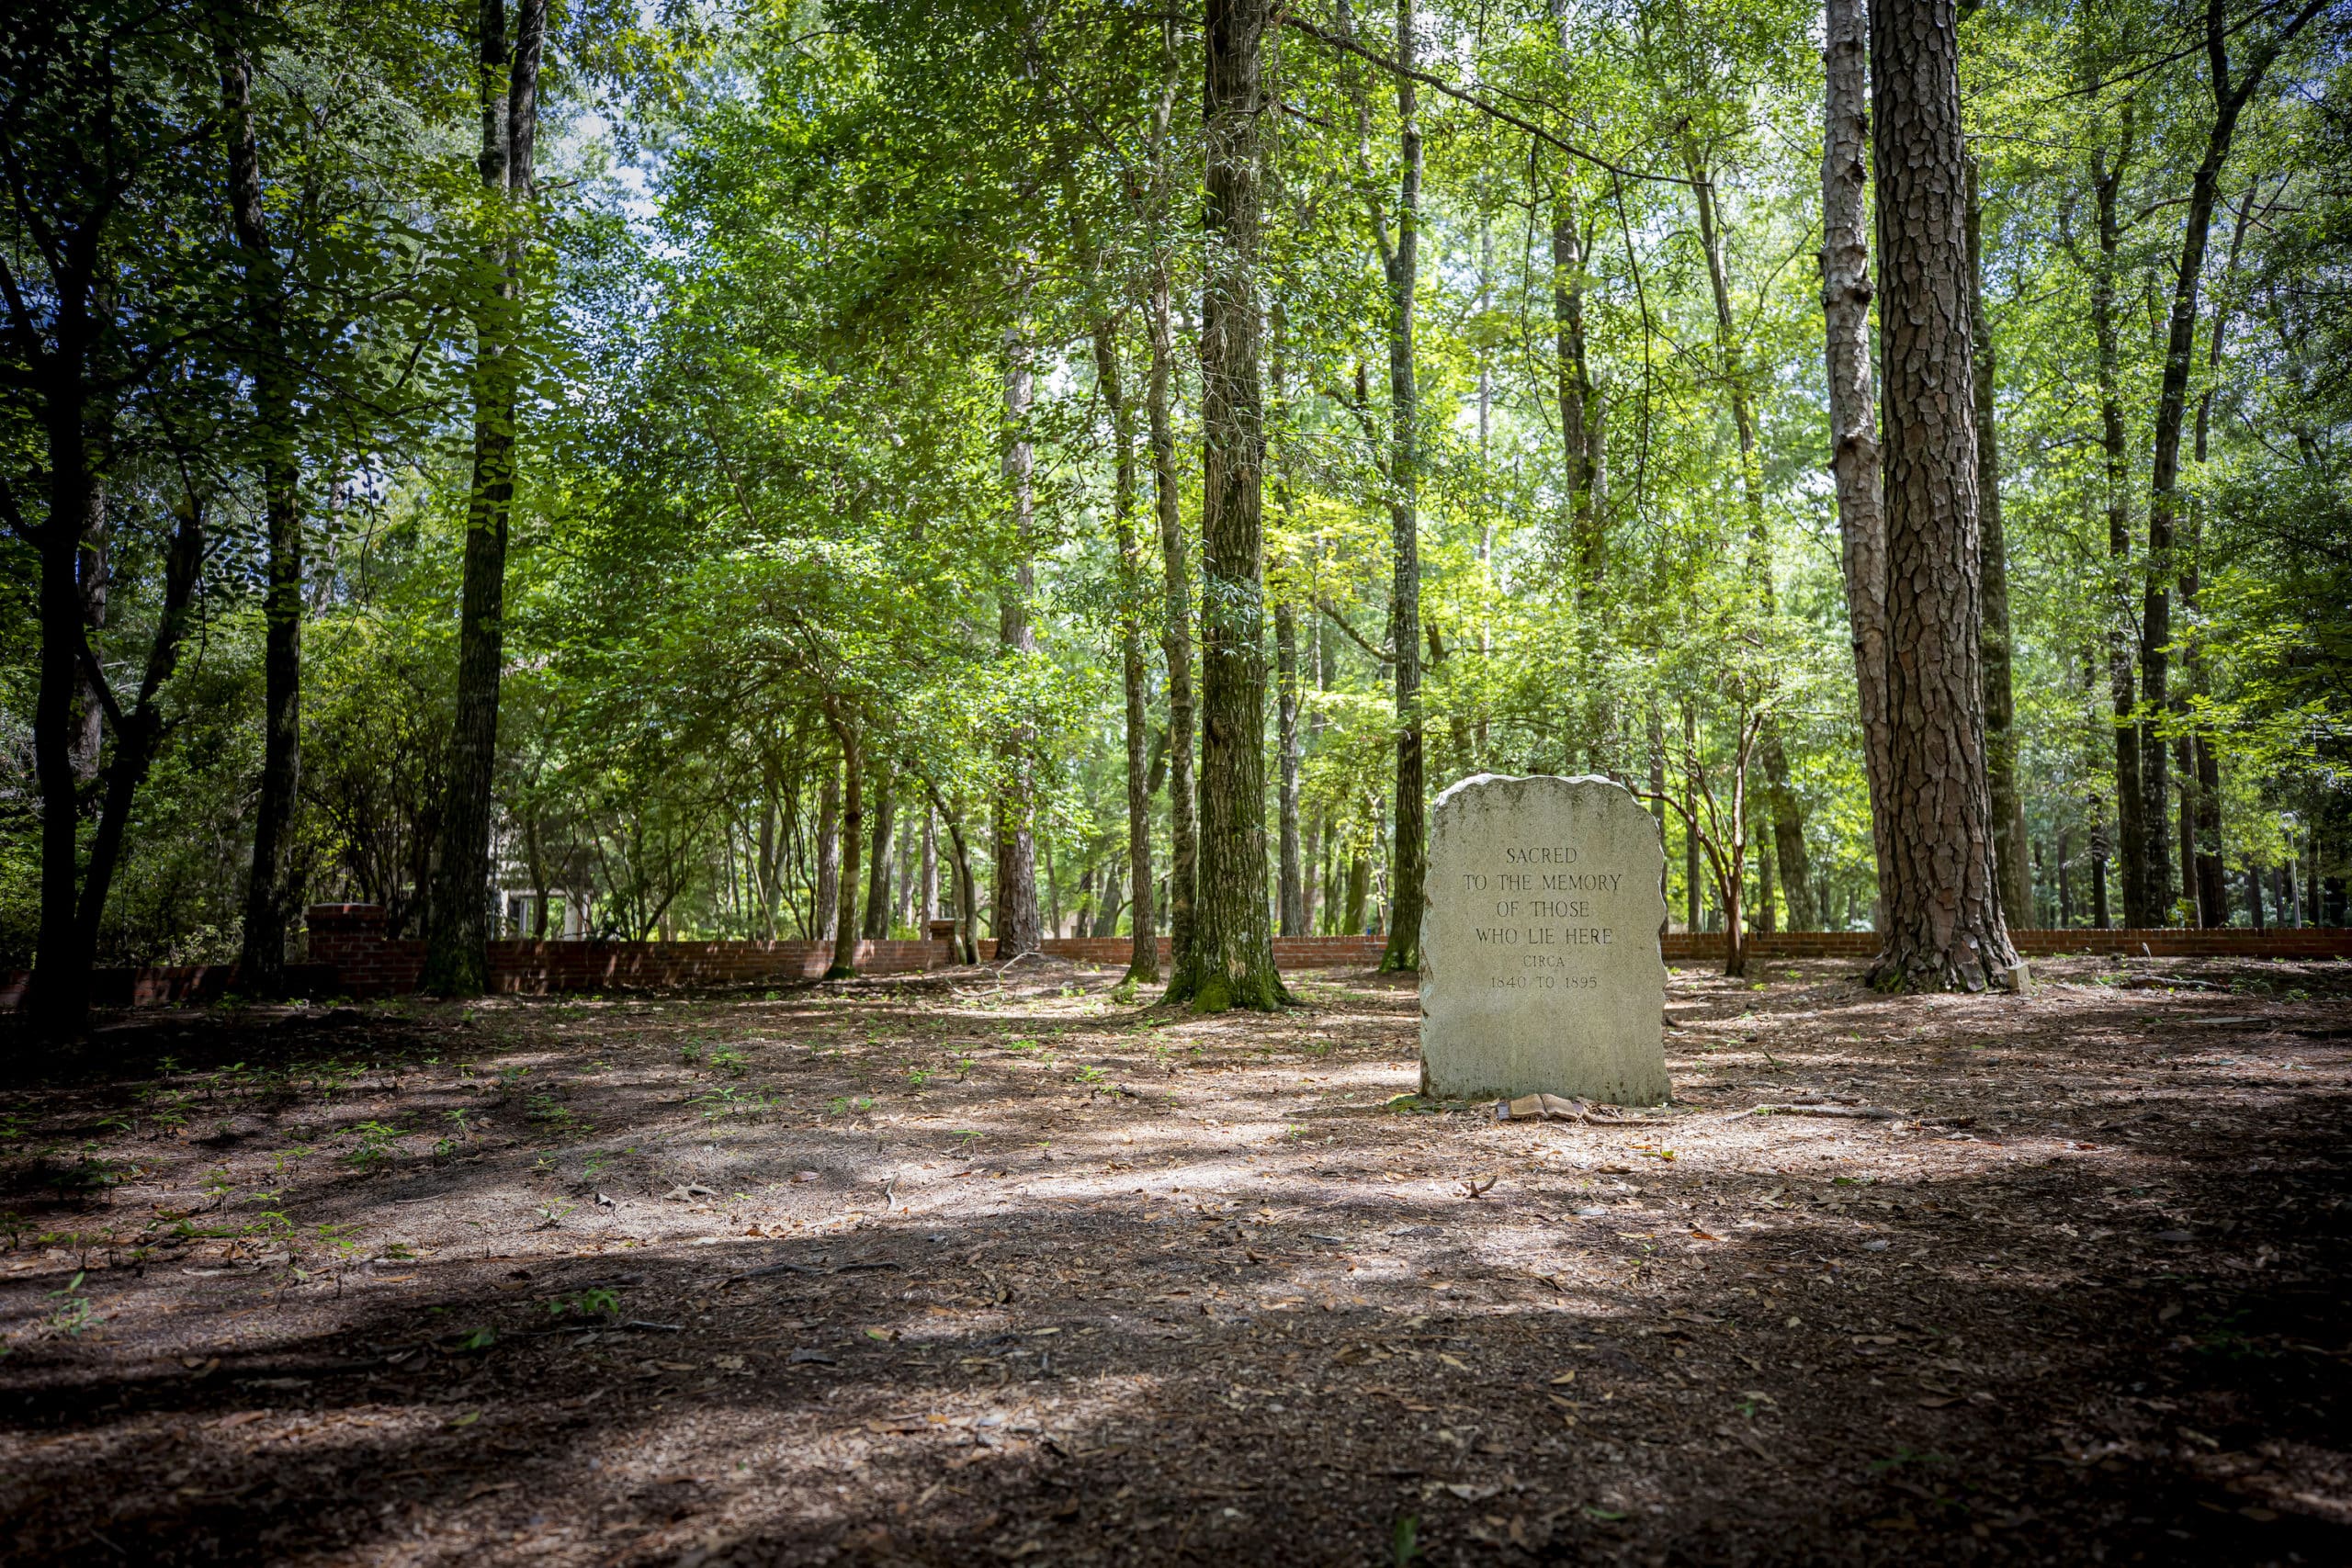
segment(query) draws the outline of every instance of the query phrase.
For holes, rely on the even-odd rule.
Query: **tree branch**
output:
[[[1387,72],[1416,82],[1536,138],[1568,155],[1621,177],[1649,182],[1686,186],[1691,183],[1683,177],[1630,170],[1571,143],[1489,102],[1431,75],[1376,53],[1351,40],[1286,13],[1280,19],[1283,25],[1317,39],[1327,46],[1357,56]]]

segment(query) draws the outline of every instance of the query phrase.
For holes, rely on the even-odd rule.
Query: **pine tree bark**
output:
[[[1197,1011],[1273,1008],[1287,1000],[1272,956],[1263,816],[1264,633],[1261,521],[1264,437],[1258,369],[1263,317],[1257,283],[1261,168],[1259,123],[1265,110],[1259,50],[1270,16],[1266,0],[1209,0],[1205,17],[1205,269],[1201,333],[1204,445],[1202,641],[1203,725],[1193,962],[1198,976],[1191,1004]]]
[[[1143,625],[1144,580],[1134,517],[1137,488],[1134,410],[1125,391],[1118,353],[1116,323],[1107,316],[1098,320],[1092,337],[1097,380],[1112,420],[1114,457],[1113,525],[1122,600],[1119,623],[1124,705],[1129,890],[1133,944],[1126,982],[1157,981],[1159,973],[1152,895],[1148,716]]]
[[[2001,472],[1996,411],[1996,351],[1984,299],[1981,173],[1973,157],[1968,161],[1966,220],[1973,404],[1977,433],[1977,477],[1982,542],[1983,614],[1982,643],[1988,785],[1996,833],[1996,880],[2006,916],[2023,925],[2030,922],[2032,908],[2030,867],[2022,799],[2018,784],[2009,600],[2000,485]]]
[[[1997,895],[1983,716],[1980,552],[1956,18],[1951,0],[1882,0],[1871,15],[1871,51],[1882,362],[1886,376],[1883,487],[1887,520],[1890,670],[1892,842],[1885,946],[1872,966],[1872,982],[1889,989],[2021,985],[2023,968],[2009,940]]]
[[[251,96],[251,62],[241,52],[223,47],[221,74],[232,224],[243,258],[247,363],[254,397],[267,549],[264,665],[264,756],[241,946],[239,985],[246,993],[268,998],[283,994],[288,916],[299,895],[288,884],[288,863],[300,768],[300,693],[303,561],[292,366],[285,333],[281,273],[266,219]]]
[[[504,568],[514,475],[514,446],[519,371],[519,212],[532,201],[537,80],[545,33],[546,0],[519,0],[513,55],[507,53],[504,0],[481,0],[478,26],[481,133],[478,169],[499,230],[487,262],[494,281],[476,305],[473,367],[474,451],[466,529],[454,724],[421,989],[445,997],[480,996],[488,987],[492,805],[503,660]]]

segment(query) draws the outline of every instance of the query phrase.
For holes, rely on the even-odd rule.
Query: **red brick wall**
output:
[[[1385,951],[1385,938],[1359,936],[1315,936],[1273,938],[1272,944],[1277,968],[1374,967]],[[1124,966],[1130,961],[1133,950],[1132,937],[1108,938],[1048,938],[1040,944],[1046,955],[1073,962]],[[1158,952],[1163,971],[1170,961],[1171,940],[1164,936],[1158,939]],[[994,956],[994,942],[983,939],[978,945],[985,956]]]

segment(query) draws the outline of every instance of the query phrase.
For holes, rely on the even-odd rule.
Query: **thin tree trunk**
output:
[[[1175,352],[1171,320],[1170,238],[1164,231],[1157,236],[1147,293],[1147,322],[1151,354],[1147,406],[1155,508],[1163,563],[1163,654],[1168,673],[1170,850],[1166,906],[1170,937],[1170,981],[1164,1000],[1189,1001],[1198,988],[1201,968],[1195,958],[1194,924],[1199,846],[1190,564],[1181,512],[1171,405]],[[1155,220],[1163,231],[1173,224],[1173,177],[1170,122],[1178,85],[1172,19],[1162,25],[1162,83],[1153,111],[1151,133]]]
[[[2210,728],[2199,722],[2191,728],[2197,806],[2193,826],[2192,885],[2195,888],[2200,926],[2211,928],[2228,925],[2227,887],[2223,864],[2222,819],[2218,756]],[[2207,355],[2208,384],[2199,401],[2194,428],[2193,456],[2200,469],[2208,460],[2212,405],[2228,327],[2229,299],[2226,291],[2215,306]],[[2192,627],[2199,624],[2201,513],[2192,508],[2190,542],[2180,577],[2180,594],[2185,614]],[[2224,268],[2224,283],[2234,277],[2244,240],[2251,220],[2256,193],[2250,187],[2236,214]],[[2208,694],[2209,671],[2200,640],[2191,637],[2186,655],[2191,691],[2197,697]],[[2256,929],[2262,925],[2258,881],[2249,866],[2252,919]]]
[[[1870,29],[1883,364],[1886,376],[1883,488],[1887,514],[1889,629],[1891,634],[1890,710],[1894,721],[1889,795],[1902,806],[1893,829],[1885,946],[1871,968],[1874,983],[1892,988],[2021,985],[2021,964],[2009,941],[1995,885],[1994,829],[1985,770],[1981,659],[1981,588],[1956,13],[1933,0],[1881,0]]]
[[[1261,39],[1270,18],[1267,0],[1210,0],[1205,17],[1205,271],[1201,329],[1204,441],[1202,645],[1203,727],[1192,960],[1197,977],[1191,999],[1194,1011],[1272,1008],[1287,1001],[1272,954],[1263,818],[1265,671],[1261,520],[1264,438],[1258,373],[1263,318],[1256,276],[1260,227]]]
[[[1664,797],[1666,761],[1661,715],[1654,694],[1646,706],[1645,738],[1648,750],[1651,813],[1660,837],[1661,846],[1660,894],[1662,909],[1668,907],[1668,870],[1663,850],[1665,840],[1666,806]]]
[[[163,601],[158,624],[131,711],[121,713],[110,694],[99,693],[100,703],[114,721],[117,744],[104,773],[104,794],[80,895],[76,937],[79,953],[94,954],[111,883],[117,871],[136,792],[145,780],[165,728],[157,695],[175,670],[191,620],[190,606],[203,555],[205,533],[200,502],[191,494],[183,500],[166,551]]]
[[[842,863],[840,815],[842,796],[840,765],[829,761],[820,795],[816,876],[811,939],[820,942],[831,942],[837,933],[835,919],[839,909]]]
[[[282,995],[288,917],[297,891],[288,886],[288,855],[300,764],[300,690],[303,561],[292,374],[285,336],[280,273],[267,231],[251,100],[251,63],[242,53],[224,50],[221,73],[232,225],[243,258],[248,363],[254,396],[268,556],[265,619],[264,757],[243,931],[239,984],[249,995]]]
[[[2062,930],[2073,925],[2073,896],[2070,863],[2072,852],[2072,835],[2069,829],[2063,829],[2057,833],[2053,856],[2056,869],[2056,894],[2058,908],[2058,925]]]
[[[870,941],[888,938],[892,905],[892,850],[895,827],[894,806],[894,778],[885,760],[875,768],[874,804],[871,813],[871,860],[862,934]]]
[[[466,533],[454,726],[440,829],[440,852],[421,989],[444,997],[479,996],[487,986],[492,796],[503,659],[504,567],[514,483],[514,422],[519,375],[519,246],[516,212],[532,201],[537,76],[545,31],[546,0],[519,0],[512,64],[504,38],[504,0],[481,0],[479,32],[482,135],[478,168],[500,229],[488,262],[497,283],[476,308],[473,379],[474,451]]]
[[[2000,491],[2001,470],[1996,413],[1996,351],[1984,299],[1980,167],[1973,157],[1967,163],[1966,225],[1974,414],[1977,429],[1977,478],[1982,539],[1983,615],[1982,640],[1988,790],[1995,827],[1997,886],[2006,913],[2018,925],[2030,924],[2032,910],[2026,827],[2018,782],[2006,545]]]
[[[92,460],[108,443],[113,409],[91,383],[103,330],[96,306],[102,235],[116,209],[110,195],[100,195],[54,245],[42,250],[51,291],[44,324],[18,289],[7,295],[8,324],[20,344],[39,343],[45,324],[51,348],[27,352],[22,368],[37,414],[48,476],[48,516],[36,527],[20,514],[12,491],[0,489],[8,525],[37,548],[40,638],[33,728],[34,769],[40,818],[40,933],[25,1006],[46,1032],[75,1039],[86,1032],[93,947],[82,941],[78,905],[83,787],[96,773],[100,735],[92,728],[100,716],[98,690],[84,660],[91,633],[84,588],[104,594],[105,488]]]
[[[1568,554],[1576,568],[1575,591],[1578,599],[1605,586],[1606,542],[1595,501],[1600,433],[1597,392],[1589,372],[1584,307],[1586,258],[1575,197],[1565,169],[1554,182],[1550,242],[1557,400],[1567,509]],[[1564,64],[1577,60],[1566,0],[1550,0],[1549,10]]]
[[[997,802],[993,891],[997,956],[1001,961],[1039,952],[1043,932],[1035,882],[1036,861],[1034,735],[1026,725],[1016,726],[1000,747],[1005,782]],[[1012,580],[1000,592],[1000,649],[1009,657],[1024,660],[1037,649],[1029,605],[1035,581],[1031,542],[1034,502],[1034,451],[1027,424],[1035,389],[1031,349],[1025,325],[1007,330],[1004,403],[1010,440],[1002,468],[1010,491],[1017,561]]]
[[[2094,812],[2090,840],[2090,863],[2094,929],[2104,930],[2111,929],[2111,915],[2108,872],[2109,841],[2103,812],[2097,810],[2098,801],[2094,796]]]
[[[842,820],[840,836],[841,858],[832,958],[823,978],[833,979],[855,976],[860,931],[858,916],[858,889],[864,823],[862,738],[855,722],[837,716],[831,721],[842,752]]]
[[[1394,244],[1382,244],[1389,295],[1389,358],[1392,434],[1390,479],[1393,574],[1389,626],[1396,716],[1396,773],[1392,804],[1390,890],[1392,912],[1382,971],[1418,971],[1420,963],[1419,934],[1426,871],[1426,793],[1421,678],[1420,573],[1418,533],[1419,400],[1415,357],[1415,296],[1417,291],[1422,147],[1414,81],[1401,73],[1395,77],[1400,139],[1400,183]],[[1396,43],[1398,62],[1408,71],[1414,68],[1416,50],[1414,0],[1396,0]]]
[[[2122,409],[2115,285],[2120,240],[2119,193],[2134,140],[2135,106],[2128,99],[2120,111],[2120,138],[2111,169],[2103,147],[2091,152],[2090,175],[2098,218],[2099,255],[2089,293],[2100,405],[2109,558],[2117,576],[2120,602],[2112,607],[2108,639],[2109,694],[2114,730],[2120,894],[2124,926],[2138,929],[2155,924],[2157,898],[2151,895],[2144,822],[2147,799],[2143,778],[2141,737],[2136,717],[2137,681],[2129,649],[2132,607],[2120,586],[2128,581],[2132,539],[2127,469],[2128,452]]]
[[[1097,378],[1111,413],[1114,448],[1114,527],[1121,591],[1120,636],[1124,698],[1129,898],[1134,907],[1132,948],[1126,981],[1157,981],[1159,972],[1152,897],[1148,749],[1149,739],[1143,627],[1144,575],[1134,518],[1137,487],[1134,409],[1125,392],[1118,355],[1115,322],[1107,316],[1098,321],[1093,338]]]
[[[936,814],[926,798],[920,838],[919,868],[915,888],[915,906],[913,922],[921,937],[929,940],[929,922],[936,917],[937,871]]]
[[[2165,356],[2154,432],[2149,543],[2142,616],[2143,784],[2150,807],[2144,819],[2151,879],[2167,877],[2165,758],[2157,728],[2166,709],[2172,635],[2170,591],[2179,565],[2173,558],[2179,505],[2177,478],[2205,254],[2221,178],[2242,112],[2278,54],[2304,26],[2325,8],[2329,0],[2311,0],[2256,45],[2233,85],[2228,52],[2233,22],[2225,0],[2206,0],[2205,24],[2210,88],[2217,109],[2190,189],[2167,327]],[[2158,913],[2170,904],[2168,885],[2154,887]]]
[[[1876,874],[1882,890],[1889,878],[1891,820],[1888,768],[1893,733],[1887,686],[1891,652],[1887,632],[1885,536],[1870,330],[1871,285],[1866,216],[1868,131],[1867,48],[1860,0],[1826,0],[1826,130],[1823,165],[1825,234],[1822,260],[1826,366],[1831,420],[1831,457],[1841,536],[1841,559],[1855,661]]]
[[[1307,935],[1308,928],[1302,865],[1299,807],[1300,774],[1299,683],[1295,612],[1290,600],[1277,601],[1275,614],[1278,694],[1278,744],[1280,773],[1278,794],[1280,935]]]
[[[1701,930],[1702,898],[1700,836],[1694,828],[1699,804],[1694,782],[1689,783],[1684,809],[1684,840],[1686,931],[1695,933]],[[1682,708],[1683,739],[1686,754],[1695,758],[1697,751],[1696,715],[1692,707],[1686,703]]]
[[[1727,269],[1712,174],[1695,141],[1685,138],[1684,158],[1696,195],[1700,231],[1714,309],[1718,347],[1741,454],[1741,479],[1747,513],[1753,571],[1761,604],[1768,615],[1775,605],[1756,416],[1729,298]],[[1788,904],[1790,930],[1811,930],[1819,923],[1812,906],[1811,875],[1801,806],[1790,784],[1791,773],[1775,718],[1767,718],[1761,744],[1772,842],[1770,865],[1759,856],[1759,898],[1755,927],[1768,932],[1775,926],[1771,887],[1775,871]]]
[[[775,782],[772,774],[765,780],[756,843],[759,908],[759,936],[764,941],[773,942],[777,937],[777,913],[780,875],[780,847],[778,843],[778,808],[775,795]]]

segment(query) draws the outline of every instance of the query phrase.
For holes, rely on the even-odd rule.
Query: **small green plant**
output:
[[[713,1052],[709,1057],[710,1066],[722,1071],[732,1077],[741,1077],[748,1071],[749,1060],[742,1052],[731,1049],[726,1049]]]
[[[1418,1538],[1419,1522],[1417,1514],[1399,1517],[1393,1524],[1390,1541],[1391,1560],[1396,1568],[1405,1568],[1422,1556]]]
[[[370,1120],[346,1130],[357,1139],[356,1145],[342,1156],[344,1163],[364,1171],[378,1169],[389,1165],[394,1156],[398,1141],[406,1134],[406,1130]]]
[[[682,1064],[690,1066],[699,1064],[703,1057],[702,1048],[696,1043],[687,1042],[679,1045],[679,1058]]]
[[[568,1315],[577,1318],[617,1316],[620,1311],[618,1295],[611,1287],[593,1286],[566,1296],[555,1298],[547,1303],[550,1314],[559,1317]]]
[[[93,1304],[79,1292],[86,1273],[79,1270],[62,1288],[46,1293],[49,1299],[60,1301],[60,1305],[44,1319],[44,1326],[52,1334],[75,1338],[96,1324]]]
[[[905,1070],[905,1075],[909,1081],[910,1089],[920,1090],[931,1076],[929,1072],[922,1068],[910,1066]]]
[[[557,1201],[537,1205],[536,1211],[541,1222],[540,1228],[556,1228],[569,1213],[576,1210],[577,1204]]]
[[[456,1347],[458,1351],[478,1351],[486,1349],[495,1344],[497,1336],[494,1328],[483,1326],[471,1329],[459,1337]]]
[[[1102,1083],[1107,1080],[1108,1076],[1104,1069],[1096,1065],[1084,1065],[1080,1067],[1075,1076],[1076,1081],[1084,1084],[1091,1085]]]
[[[974,1064],[974,1058],[967,1054],[959,1054],[952,1056],[952,1064],[959,1081],[967,1080]]]
[[[527,1102],[526,1114],[528,1121],[559,1130],[569,1130],[576,1124],[578,1120],[574,1112],[560,1101],[551,1091],[532,1096]]]
[[[315,1228],[318,1240],[340,1257],[348,1258],[358,1249],[359,1243],[349,1235],[359,1227],[355,1224],[322,1224]]]

